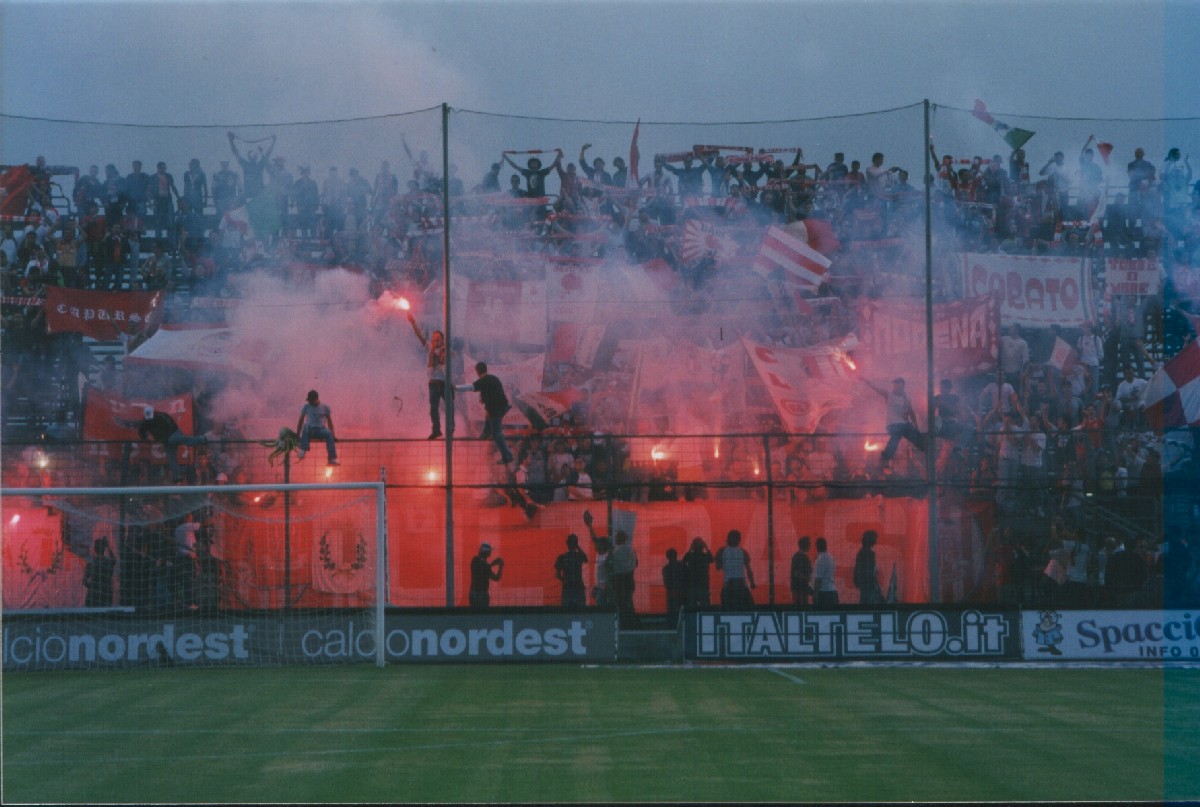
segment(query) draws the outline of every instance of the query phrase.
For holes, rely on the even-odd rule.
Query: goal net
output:
[[[0,495],[5,576],[3,590],[3,657],[5,671],[150,666],[212,666],[383,661],[381,633],[386,577],[384,485],[380,482],[172,487],[4,489]]]

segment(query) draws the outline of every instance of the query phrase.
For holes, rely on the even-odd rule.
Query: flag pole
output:
[[[925,226],[925,316],[927,364],[927,407],[926,472],[928,480],[928,520],[927,524],[928,562],[930,589],[930,603],[940,602],[940,556],[937,530],[936,437],[934,425],[934,359],[932,241],[931,196],[933,179],[931,169],[931,155],[927,145],[931,138],[930,115],[931,106],[929,100],[924,99],[924,144],[925,190],[924,204]]]
[[[441,106],[442,118],[442,164],[443,270],[443,329],[446,348],[445,379],[446,393],[444,400],[447,420],[444,445],[445,453],[445,534],[446,606],[452,608],[455,602],[453,491],[453,440],[455,420],[452,370],[454,362],[453,354],[451,303],[450,240],[451,221],[450,216],[448,174],[449,167],[448,148],[448,131],[449,107],[444,101]]]

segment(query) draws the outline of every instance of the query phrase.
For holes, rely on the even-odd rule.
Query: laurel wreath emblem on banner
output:
[[[63,567],[64,554],[62,548],[57,549],[52,557],[50,566],[44,569],[35,571],[29,564],[26,548],[22,548],[17,559],[21,569],[31,580],[42,582],[56,575]]]
[[[361,532],[356,532],[357,538],[355,545],[354,560],[348,565],[340,566],[333,560],[329,540],[329,531],[321,535],[319,542],[319,556],[323,569],[335,577],[346,576],[351,576],[362,570],[367,564],[367,541]]]

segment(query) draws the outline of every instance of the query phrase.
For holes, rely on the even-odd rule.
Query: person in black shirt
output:
[[[489,559],[492,551],[491,545],[485,542],[480,545],[479,552],[471,561],[470,568],[471,580],[469,594],[469,602],[471,607],[477,609],[487,608],[490,604],[490,596],[489,589],[491,580],[500,581],[504,564],[503,558]]]
[[[697,608],[708,607],[710,603],[710,586],[709,567],[714,561],[714,557],[702,538],[696,536],[682,561],[687,571],[686,604],[690,607]]]
[[[810,605],[812,590],[812,561],[808,554],[811,546],[811,537],[804,536],[798,540],[798,550],[791,559],[790,574],[790,588],[792,593],[794,605],[804,607]]]
[[[139,437],[144,440],[152,439],[162,444],[165,448],[173,482],[179,482],[182,478],[177,456],[178,446],[183,445],[191,447],[209,443],[208,435],[193,436],[185,434],[171,416],[164,412],[155,411],[152,406],[146,406],[143,413],[144,417],[138,427]]]
[[[666,592],[666,596],[669,624],[674,625],[677,621],[679,613],[686,603],[687,596],[688,570],[684,563],[679,559],[677,549],[669,548],[666,552],[667,563],[662,567],[662,578]]]
[[[501,456],[500,464],[510,464],[513,460],[513,456],[505,441],[502,422],[504,416],[511,407],[504,391],[501,381],[495,376],[488,373],[488,368],[486,362],[479,362],[474,366],[479,377],[472,384],[456,385],[455,389],[460,392],[479,391],[486,415],[484,437],[491,436]]]
[[[581,609],[586,606],[586,588],[583,577],[583,565],[588,562],[587,556],[579,547],[579,540],[577,534],[571,533],[566,538],[567,551],[559,555],[555,563],[555,576],[562,584],[562,607]]]

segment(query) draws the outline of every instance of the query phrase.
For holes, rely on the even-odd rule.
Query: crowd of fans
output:
[[[856,300],[914,293],[923,286],[924,193],[879,152],[864,166],[839,152],[824,166],[808,161],[801,148],[752,151],[698,147],[654,157],[650,172],[638,177],[621,156],[607,163],[581,146],[577,160],[506,151],[470,189],[452,166],[443,180],[424,152],[415,157],[403,143],[412,172],[402,177],[383,161],[371,182],[355,168],[328,167],[319,184],[308,164],[293,173],[272,138],[252,145],[228,134],[237,172],[226,159],[210,177],[194,158],[178,183],[162,161],[150,175],[137,160],[123,177],[113,163],[78,174],[67,201],[41,157],[30,169],[35,179],[25,216],[5,225],[0,241],[4,301],[4,394],[7,413],[82,372],[99,376],[76,335],[46,336],[40,301],[49,285],[98,290],[159,290],[187,297],[237,295],[230,278],[248,270],[279,270],[292,265],[353,267],[369,274],[376,288],[425,288],[441,273],[443,212],[450,211],[457,272],[469,278],[532,280],[545,265],[495,256],[529,254],[570,261],[613,258],[638,266],[660,260],[678,279],[676,313],[698,313],[746,280],[722,271],[720,250],[689,250],[685,224],[718,225],[737,246],[755,242],[767,226],[820,220],[833,234],[829,277],[805,312],[771,279],[762,281],[762,315],[747,323],[748,335],[766,344],[794,347],[822,343],[854,333]],[[1161,293],[1106,299],[1097,321],[1074,328],[1003,329],[995,372],[940,383],[933,407],[935,470],[945,492],[995,503],[990,544],[1005,596],[1056,601],[1103,585],[1106,559],[1141,540],[1149,570],[1167,554],[1153,531],[1162,518],[1164,474],[1192,463],[1189,437],[1180,449],[1148,429],[1140,394],[1152,372],[1194,337],[1195,270],[1200,269],[1200,182],[1194,184],[1189,159],[1172,148],[1157,167],[1137,148],[1125,169],[1103,166],[1089,140],[1072,166],[1060,151],[1038,166],[1024,152],[962,159],[930,150],[936,168],[932,196],[936,254],[967,252],[1077,256],[1089,267],[1096,299],[1103,299],[1105,261],[1115,258],[1152,258],[1165,268]],[[756,444],[707,459],[702,480],[679,480],[672,466],[637,462],[625,441],[596,433],[637,433],[639,425],[578,403],[546,429],[530,432],[519,446],[514,477],[498,473],[493,503],[520,506],[530,516],[554,501],[596,498],[654,499],[767,495],[763,482],[787,500],[910,494],[924,472],[924,453],[907,445],[887,468],[876,460],[879,446],[853,426],[862,419],[834,414],[812,435],[773,435],[773,462],[759,474]],[[238,473],[202,451],[196,482]],[[960,297],[950,269],[935,271],[935,300]],[[546,367],[547,386],[580,381],[577,367]],[[779,432],[777,421],[749,418],[729,425],[746,432]],[[1079,358],[1067,367],[1049,360],[1060,338]],[[459,343],[477,356],[490,348]]]

